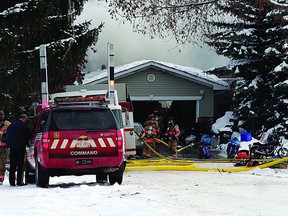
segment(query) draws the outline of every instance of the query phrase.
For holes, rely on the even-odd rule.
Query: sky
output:
[[[94,71],[98,69],[103,65],[107,65],[107,43],[113,43],[115,47],[114,49],[115,53],[115,66],[119,66],[137,61],[146,60],[155,60],[172,63],[180,65],[193,67],[205,70],[210,68],[222,66],[229,62],[227,58],[219,56],[206,45],[202,44],[202,49],[200,46],[189,44],[177,48],[175,40],[170,38],[162,39],[157,38],[151,39],[147,36],[133,32],[132,25],[128,23],[124,24],[121,22],[124,20],[116,21],[111,19],[104,1],[90,0],[85,4],[83,13],[77,18],[76,22],[82,22],[86,20],[92,20],[92,27],[97,27],[103,21],[105,24],[98,41],[96,45],[97,52],[88,51],[88,62],[86,66],[86,72]]]

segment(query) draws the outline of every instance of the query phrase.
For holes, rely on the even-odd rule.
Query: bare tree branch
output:
[[[117,19],[120,17],[133,24],[133,30],[140,33],[150,35],[151,38],[157,36],[161,38],[172,37],[176,39],[177,44],[183,44],[196,41],[202,35],[209,33],[211,30],[211,22],[220,11],[214,6],[220,2],[226,2],[226,0],[109,0],[109,11],[112,18]]]

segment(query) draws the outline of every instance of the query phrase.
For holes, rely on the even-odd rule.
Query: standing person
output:
[[[144,140],[151,148],[155,149],[155,139],[157,136],[157,130],[155,128],[155,122],[151,120],[146,122],[146,125],[141,132],[140,135]],[[144,145],[143,154],[145,156],[149,158],[151,157],[151,150],[148,146]]]
[[[26,146],[28,146],[29,142],[29,141],[32,137],[32,133],[31,133],[27,124],[26,123],[29,119],[27,115],[25,114],[21,114],[19,118],[13,122],[11,124],[8,128],[7,131],[8,139],[7,146],[10,150],[10,165],[9,178],[9,182],[11,186],[15,186],[15,173],[17,170],[17,176],[16,183],[17,181],[17,186],[23,186],[23,175],[24,163],[26,152]]]
[[[178,153],[177,149],[177,145],[180,133],[179,126],[176,124],[173,123],[175,122],[171,119],[169,119],[168,124],[167,130],[165,135],[168,139],[168,143],[170,148],[171,148],[173,157],[177,157],[177,153]]]
[[[158,120],[156,120],[156,116],[154,114],[150,114],[148,117],[148,120],[144,123],[144,127],[151,125],[152,125],[154,129],[153,130],[155,129],[156,131],[156,136],[153,138],[160,138],[160,128],[158,122]]]
[[[4,116],[5,117],[4,113],[1,109],[0,112],[0,185],[2,185],[5,177],[5,163],[8,155],[8,151],[6,145],[6,141],[5,137],[7,128],[10,124],[10,122],[6,120],[5,120]]]

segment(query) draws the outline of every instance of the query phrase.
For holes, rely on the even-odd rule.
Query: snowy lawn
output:
[[[1,201],[0,208],[1,215],[5,215],[14,216],[18,215],[33,216],[37,215],[46,216],[56,215],[58,216],[65,215],[78,216],[82,215],[105,216],[125,216],[129,215],[138,216],[174,216],[223,215],[227,216],[236,215],[242,216],[249,215],[261,216],[268,215],[279,216],[287,215],[288,209],[287,201],[288,199],[288,173],[287,169],[255,169],[255,170],[243,173],[196,172],[190,171],[139,171],[125,172],[122,185],[104,186],[95,184],[95,176],[67,177],[56,177],[50,178],[50,187],[46,189],[37,188],[34,184],[21,187],[10,187],[8,183],[8,178],[7,174],[4,185],[0,186]]]

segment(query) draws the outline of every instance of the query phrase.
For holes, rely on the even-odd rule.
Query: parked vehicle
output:
[[[212,138],[211,136],[207,134],[203,134],[201,137],[200,142],[195,143],[194,146],[197,147],[198,151],[198,155],[199,159],[211,159],[212,157],[212,155],[210,153],[209,148],[211,148]]]
[[[86,85],[87,90],[81,86],[77,86],[73,85],[73,88],[66,86],[66,92],[52,94],[52,96],[57,97],[77,97],[83,95],[87,97],[92,96],[103,96],[107,97],[110,101],[108,104],[108,106],[114,114],[124,138],[125,154],[126,158],[132,157],[136,155],[136,150],[134,132],[133,134],[134,128],[133,111],[130,102],[122,101],[120,103],[118,96],[118,90],[109,91],[105,90],[104,85],[89,85],[91,86]],[[96,88],[103,88],[102,91]],[[128,92],[123,92],[121,94],[125,94]]]
[[[287,157],[288,155],[288,149],[284,147],[282,142],[279,138],[272,135],[271,135],[267,137],[267,142],[264,143],[260,142],[253,143],[253,144],[250,148],[250,158],[253,159],[265,158],[270,157],[277,156],[281,158],[283,157]]]
[[[143,126],[138,122],[134,122],[134,131],[137,133],[134,133],[135,137],[136,151],[136,155],[141,156],[143,155],[143,152],[144,144],[142,140],[139,136],[143,129]]]
[[[36,182],[37,186],[45,188],[49,186],[49,177],[69,175],[95,175],[98,183],[108,182],[112,185],[116,183],[121,184],[125,167],[125,155],[124,157],[125,148],[123,144],[123,136],[116,119],[110,108],[103,104],[103,97],[87,97],[76,98],[62,98],[57,101],[57,105],[52,105],[42,109],[37,115],[37,119],[34,131],[34,136],[27,152],[26,179],[28,183]]]
[[[233,159],[233,157],[234,159],[240,147],[241,142],[239,140],[237,137],[235,137],[229,141],[227,145],[227,151],[226,149],[227,154],[227,158]]]

